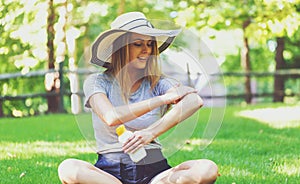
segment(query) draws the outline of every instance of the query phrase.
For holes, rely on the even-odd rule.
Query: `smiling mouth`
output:
[[[138,57],[138,60],[143,61],[147,61],[148,59],[148,57]]]

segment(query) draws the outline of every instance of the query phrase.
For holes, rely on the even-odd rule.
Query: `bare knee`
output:
[[[62,183],[76,183],[80,166],[80,160],[69,158],[71,159],[67,159],[60,163],[60,165],[58,167],[58,173],[59,179],[60,179]]]
[[[184,162],[181,164],[173,168],[170,174],[169,180],[173,183],[184,184],[211,184],[215,182],[218,176],[218,168],[216,164],[213,161],[205,159],[202,159],[198,160],[192,160]]]
[[[198,166],[200,170],[201,180],[200,184],[210,184],[214,183],[219,175],[218,171],[218,167],[213,161],[205,159],[199,159],[201,160],[196,160]]]

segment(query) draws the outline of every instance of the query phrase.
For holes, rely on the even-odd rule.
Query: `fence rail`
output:
[[[87,75],[99,72],[99,70],[93,69],[78,69],[76,70],[44,70],[32,71],[26,74],[22,74],[21,72],[13,73],[0,74],[0,82],[2,81],[15,80],[19,78],[24,78],[43,77],[47,74],[51,73],[55,73],[57,72],[64,75],[72,74],[83,75]],[[291,78],[296,79],[300,79],[300,69],[291,69],[287,70],[282,70],[274,72],[251,72],[247,73],[243,72],[227,72],[221,73],[211,74],[211,76],[221,76],[225,78],[228,77],[238,77],[236,78],[251,77],[256,78],[263,77],[267,77],[282,76]],[[29,98],[46,98],[56,96],[65,96],[69,97],[72,95],[76,95],[83,98],[83,92],[80,90],[73,93],[67,86],[61,85],[62,87],[60,92],[40,92],[27,94],[17,95],[8,95],[0,96],[0,105],[1,107],[4,101],[8,101],[25,100]],[[297,91],[293,91],[287,94],[281,91],[265,92],[261,92],[259,93],[255,92],[250,95],[254,98],[258,98],[273,97],[273,95],[277,93],[286,97],[294,97],[296,96],[300,98],[300,89]],[[202,98],[207,99],[229,99],[227,100],[236,99],[243,99],[248,95],[244,93],[240,93],[238,94],[211,95],[202,95]]]
[[[220,76],[218,75],[229,76],[234,76],[247,77],[245,76],[254,77],[258,77],[275,76],[283,76],[287,77],[291,76],[300,77],[300,69],[286,69],[284,70],[280,70],[272,72],[258,72],[254,71],[248,72],[228,72],[212,74],[213,75]]]
[[[236,77],[245,77],[247,76],[254,77],[279,76],[291,77],[300,78],[300,69],[289,69],[287,70],[282,70],[274,72],[229,72],[210,74],[212,76],[221,76],[225,77],[229,76]],[[0,81],[3,80],[21,78],[39,77],[44,76],[49,73],[59,72],[59,70],[44,70],[32,71],[23,75],[21,72],[0,74]],[[9,96],[0,96],[0,100],[17,100],[29,98],[56,96],[61,94],[55,92],[47,93],[45,92],[43,93],[28,94]],[[87,75],[99,72],[98,70],[92,69],[78,69],[76,70],[64,70],[63,72],[64,74],[69,73],[74,73],[80,75]],[[247,95],[243,93],[241,94],[235,94],[219,95],[201,96],[204,98],[227,98],[231,99],[238,98],[242,98]],[[273,96],[275,92],[271,93],[252,93],[251,95],[254,97],[269,97]],[[64,91],[64,95],[71,96],[69,95],[76,94],[80,96],[84,96],[82,91],[74,93],[68,91]],[[299,93],[284,94],[287,96],[300,96],[300,90]]]

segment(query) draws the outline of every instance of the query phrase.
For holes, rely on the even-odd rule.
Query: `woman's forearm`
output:
[[[151,132],[154,137],[155,138],[159,136],[177,124],[181,122],[192,115],[193,114],[200,108],[203,106],[203,102],[199,95],[195,93],[192,93],[187,95],[179,102],[167,113],[159,120],[155,123],[149,127],[147,129]]]
[[[89,102],[93,110],[107,125],[112,126],[125,123],[143,115],[152,110],[161,106],[173,103],[177,103],[177,106],[184,107],[184,113],[188,109],[195,103],[193,100],[200,101],[202,99],[195,93],[195,89],[183,86],[180,86],[169,89],[164,95],[154,97],[143,101],[125,105],[121,106],[113,106],[105,94],[99,93],[94,95],[90,98]],[[176,112],[179,110],[173,110],[175,114],[180,112]],[[194,95],[188,95],[194,92]],[[178,122],[183,121],[179,119]],[[195,108],[199,108],[198,106]],[[188,99],[193,98],[190,100]],[[176,102],[181,101],[178,103]],[[191,104],[184,104],[189,103]]]
[[[127,122],[145,114],[148,112],[152,111],[152,110],[161,106],[167,103],[163,96],[159,96],[139,102],[131,104],[129,104],[121,106],[113,107],[108,100],[99,94],[94,96],[93,97],[90,101],[94,111],[104,122],[110,126],[113,126]]]
[[[158,96],[147,100],[135,103],[117,107],[114,108],[113,111],[116,117],[114,119],[112,123],[112,125],[116,125],[125,123],[143,115],[165,104],[161,96]]]

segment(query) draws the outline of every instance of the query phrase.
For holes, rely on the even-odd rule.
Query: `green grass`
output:
[[[260,109],[268,107],[278,108],[279,107],[286,106],[282,104],[268,104],[268,105],[246,106],[248,107],[235,106],[226,108],[226,113],[221,128],[211,144],[207,146],[200,140],[203,138],[203,131],[209,119],[213,121],[210,108],[200,110],[199,113],[189,119],[178,127],[174,128],[165,135],[160,138],[165,147],[164,152],[168,158],[169,162],[173,166],[188,159],[205,158],[211,159],[218,164],[221,176],[216,183],[221,184],[247,184],[265,183],[275,184],[280,183],[297,184],[300,180],[300,118],[287,123],[287,125],[295,124],[295,127],[285,127],[277,128],[270,125],[254,119],[243,117],[238,115],[239,111]],[[93,146],[88,143],[85,138],[91,138],[86,133],[90,131],[90,116],[78,116],[62,114],[23,118],[6,118],[0,119],[0,183],[6,184],[25,183],[34,183],[52,184],[59,183],[57,175],[57,166],[63,160],[71,157],[85,160],[94,163],[96,159]],[[204,144],[205,149],[198,149]],[[266,114],[266,116],[274,116],[274,114]],[[85,132],[83,137],[81,132]],[[287,116],[285,113],[281,116]]]

